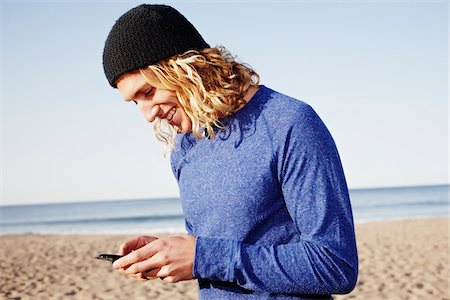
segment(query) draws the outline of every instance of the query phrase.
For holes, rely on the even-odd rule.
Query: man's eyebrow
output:
[[[134,98],[140,93],[144,92],[147,89],[145,88],[152,87],[147,83],[145,83],[145,84],[141,86],[138,90],[133,93],[130,98],[126,99],[123,99],[127,102],[134,101]]]

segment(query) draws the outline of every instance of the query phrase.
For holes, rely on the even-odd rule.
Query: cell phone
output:
[[[123,256],[119,255],[111,254],[107,254],[102,253],[98,254],[94,257],[97,259],[109,261],[112,263]]]

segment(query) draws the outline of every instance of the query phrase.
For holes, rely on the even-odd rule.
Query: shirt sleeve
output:
[[[234,282],[246,289],[262,292],[312,294],[333,294],[348,293],[355,287],[358,273],[358,260],[352,212],[347,186],[339,155],[332,137],[315,111],[308,105],[299,113],[300,118],[286,132],[285,141],[277,150],[277,173],[286,206],[301,238],[298,242],[265,246],[248,244],[241,241],[198,236],[197,241],[193,273],[195,278]]]

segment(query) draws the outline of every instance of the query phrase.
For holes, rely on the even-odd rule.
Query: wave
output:
[[[424,206],[448,206],[449,202],[446,200],[439,200],[435,201],[426,201],[408,202],[394,203],[388,202],[384,203],[362,204],[356,204],[352,203],[352,207],[353,209],[374,208],[381,208],[390,207],[395,208],[402,207],[415,206],[413,207]]]
[[[170,214],[166,215],[140,216],[126,217],[122,217],[90,218],[68,219],[51,220],[45,221],[35,220],[31,221],[5,222],[0,222],[0,226],[9,226],[32,225],[62,225],[77,224],[84,223],[82,224],[91,223],[124,223],[137,222],[135,223],[143,222],[154,221],[183,219],[184,218],[183,214]]]

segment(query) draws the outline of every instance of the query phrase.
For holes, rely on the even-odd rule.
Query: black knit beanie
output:
[[[189,50],[198,50],[210,47],[195,28],[185,17],[172,7],[164,5],[153,5],[143,4],[128,11],[118,19],[112,28],[106,40],[103,55],[103,65],[105,74],[111,86],[117,88],[115,81],[122,75],[128,72],[142,68],[168,58],[177,54],[181,54]]]

